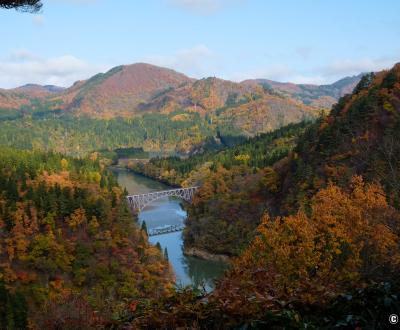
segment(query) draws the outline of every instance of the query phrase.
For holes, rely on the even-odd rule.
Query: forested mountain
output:
[[[141,63],[136,64],[116,67],[103,74],[98,74],[85,81],[76,82],[72,87],[66,90],[60,95],[54,98],[54,100],[62,100],[62,106],[65,110],[74,112],[74,114],[80,116],[85,114],[93,117],[102,118],[112,118],[118,116],[131,116],[137,113],[139,104],[149,101],[155,95],[177,87],[183,84],[189,83],[191,79],[182,74],[176,72],[172,70]]]
[[[301,84],[283,83],[265,79],[246,80],[242,83],[249,84],[253,84],[255,83],[280,93],[285,96],[299,100],[305,104],[323,108],[330,109],[332,105],[336,103],[339,98],[347,94],[350,94],[363,76],[363,74],[359,74],[358,76],[346,77],[331,84],[323,85]]]
[[[281,192],[284,202],[282,208],[287,209],[294,205],[295,208],[307,204],[310,197],[320,188],[326,185],[328,181],[332,181],[342,186],[347,186],[354,175],[362,175],[366,181],[379,181],[384,187],[392,204],[399,207],[400,151],[398,141],[400,137],[400,63],[390,70],[364,76],[356,88],[353,94],[343,97],[331,111],[330,115],[321,119],[307,130],[300,140],[294,154],[289,159],[286,167],[281,170]]]
[[[28,85],[13,89],[0,91],[0,145],[14,146],[20,148],[31,148],[61,152],[76,156],[85,156],[94,151],[119,148],[142,147],[147,151],[167,151],[189,154],[202,149],[204,144],[213,139],[217,143],[221,142],[230,145],[236,141],[270,131],[288,124],[316,117],[327,105],[308,102],[294,94],[284,93],[276,82],[276,90],[262,81],[237,83],[212,77],[198,80],[192,79],[175,71],[142,63],[116,67],[103,74],[99,74],[85,81],[79,81],[66,90],[55,86]],[[330,97],[332,103],[344,92],[348,91],[355,78],[349,78],[330,86],[307,86],[316,98]],[[304,86],[292,85],[303,91]]]
[[[50,85],[44,86],[32,84],[28,84],[23,86],[12,89],[0,89],[0,110],[6,111],[9,110],[21,110],[27,108],[34,107],[34,101],[40,99],[44,99],[51,96],[52,94],[56,94],[61,92],[65,89],[60,87]]]
[[[239,256],[232,261],[232,268],[220,282],[214,292],[206,296],[187,290],[160,301],[137,313],[132,322],[133,327],[170,327],[225,328],[318,329],[347,328],[388,329],[387,315],[400,312],[399,290],[400,254],[400,219],[398,189],[400,163],[398,146],[400,115],[400,63],[390,70],[367,75],[360,81],[352,94],[342,98],[329,115],[321,117],[317,122],[310,125],[299,136],[295,147],[288,155],[270,166],[258,170],[247,165],[252,157],[239,156],[245,162],[240,166],[217,166],[201,179],[202,184],[189,211],[185,234],[189,244],[215,253],[228,251]],[[244,242],[238,242],[236,232],[249,233],[247,226],[250,221],[258,222],[259,226]],[[171,159],[152,164],[178,168],[180,163]],[[247,248],[238,252],[238,244],[248,244]],[[265,213],[257,219],[260,204]],[[205,220],[209,225],[205,226],[197,225]],[[219,251],[217,246],[225,246],[225,251]],[[166,317],[158,318],[160,311]],[[272,140],[267,140],[267,149]]]
[[[201,185],[198,197],[189,209],[188,225],[185,231],[187,246],[230,255],[239,253],[241,246],[245,246],[251,232],[259,222],[259,213],[266,209],[273,214],[286,214],[302,208],[308,208],[311,199],[318,190],[325,187],[330,180],[343,187],[347,187],[354,175],[362,175],[369,183],[377,179],[385,188],[392,205],[398,207],[399,200],[398,189],[400,161],[398,157],[400,152],[397,148],[399,93],[399,64],[392,71],[366,75],[358,84],[353,94],[343,97],[328,116],[323,116],[304,131],[305,125],[288,126],[272,133],[258,137],[228,150],[197,155],[181,160],[176,158],[154,159],[145,165],[135,164],[131,167],[139,172],[173,184],[184,185]],[[236,234],[232,233],[240,227],[239,223],[252,224],[246,229],[241,228]],[[239,245],[240,237],[248,237]]]
[[[164,105],[186,100],[178,92],[187,86],[179,86],[170,91],[175,98],[166,100],[156,112],[139,104],[144,114],[138,117],[108,119],[79,116],[62,108],[63,100],[47,99],[34,101],[35,107],[3,112],[1,139],[24,148],[57,150],[71,153],[111,144],[116,147],[145,145],[150,139],[160,149],[167,140],[171,147],[208,143],[211,151],[195,154],[184,160],[175,157],[151,160],[147,165],[134,165],[137,171],[177,185],[201,184],[188,213],[184,235],[186,252],[196,256],[200,250],[234,257],[231,268],[213,293],[206,295],[187,289],[180,291],[171,290],[169,267],[157,248],[149,245],[145,233],[135,227],[122,201],[124,194],[96,159],[98,153],[91,153],[91,159],[74,159],[59,154],[15,150],[2,147],[0,151],[0,268],[0,297],[5,303],[0,306],[0,323],[24,328],[29,321],[43,328],[64,327],[62,322],[76,326],[136,328],[170,328],[185,327],[212,329],[239,327],[300,328],[364,327],[374,329],[385,328],[379,315],[398,312],[398,274],[400,270],[399,151],[397,146],[400,118],[400,65],[396,65],[392,70],[363,76],[352,94],[342,97],[327,116],[322,112],[318,120],[285,126],[285,119],[276,125],[281,129],[265,134],[256,133],[272,130],[259,120],[244,122],[250,108],[254,118],[265,118],[261,104],[270,107],[273,99],[279,104],[272,112],[277,114],[282,104],[294,104],[306,113],[309,108],[299,101],[294,101],[259,85],[238,90],[238,97],[230,96],[236,85],[212,78],[184,84],[197,84],[195,97],[186,109],[173,111]],[[257,135],[227,148],[226,138]],[[233,89],[225,94],[224,85]]]
[[[130,303],[136,304],[137,299],[158,298],[167,293],[171,286],[172,278],[169,266],[157,248],[150,245],[146,234],[138,228],[126,206],[124,192],[117,185],[113,176],[100,166],[96,159],[78,160],[57,154],[23,151],[0,147],[0,329],[40,328],[45,329],[91,329],[111,323]]]
[[[297,139],[312,122],[302,122],[298,124],[291,124],[269,133],[265,133],[231,147],[226,147],[221,150],[207,151],[185,158],[175,156],[164,158],[153,158],[147,163],[133,162],[129,165],[131,169],[142,174],[167,183],[171,185],[190,186],[201,184],[203,179],[212,171],[214,171],[221,166],[227,169],[237,166],[245,165],[255,170],[267,167],[272,165],[289,154],[296,145]]]
[[[57,114],[46,108],[42,111],[36,111],[28,115],[16,115],[12,113],[3,113],[3,121],[0,114],[0,144],[23,149],[29,149],[50,150],[76,156],[86,156],[92,152],[102,150],[113,150],[118,148],[135,147],[141,147],[148,151],[154,151],[158,152],[169,151],[188,152],[195,146],[216,135],[218,128],[208,124],[206,120],[196,113],[185,113],[179,112],[168,114],[146,114],[142,116],[130,119],[120,118],[105,120],[86,117],[76,117],[69,114]]]
[[[62,92],[66,89],[65,88],[53,85],[45,85],[31,84],[27,84],[10,90],[16,93],[19,93],[24,96],[31,99],[44,97],[46,96],[50,96],[53,94],[57,94]]]
[[[233,260],[231,269],[218,284],[216,289],[208,295],[194,290],[187,289],[166,298],[160,299],[133,312],[129,318],[131,325],[130,329],[162,328],[233,329],[354,329],[388,329],[388,315],[400,313],[399,289],[400,285],[398,274],[400,270],[399,228],[400,212],[388,204],[385,193],[379,184],[365,184],[360,177],[354,177],[351,186],[344,189],[332,184],[318,192],[314,197],[307,213],[300,211],[292,216],[272,218],[265,215],[250,246],[237,258]]]
[[[192,79],[176,71],[143,63],[137,63],[130,65],[124,65],[113,68],[105,73],[100,73],[86,80],[78,81],[72,86],[66,89],[55,86],[44,86],[29,84],[18,88],[1,91],[0,109],[19,109],[21,105],[26,105],[35,99],[45,99],[55,102],[59,108],[74,112],[77,116],[84,114],[99,118],[112,118],[118,116],[130,116],[146,111],[169,112],[183,109],[192,111],[207,112],[220,108],[235,106],[247,103],[252,100],[270,96],[277,92],[281,95],[317,108],[328,108],[345,94],[350,93],[360,79],[361,75],[342,79],[330,85],[307,85],[275,82],[265,79],[248,80],[241,83],[237,83],[216,78]],[[11,102],[13,98],[17,98],[20,102]]]
[[[160,158],[151,159],[148,163],[134,162],[128,166],[135,171],[172,185],[191,186],[200,186],[199,192],[188,209],[188,218],[184,232],[185,249],[188,254],[198,255],[198,251],[205,250],[210,253],[230,256],[239,254],[252,238],[261,216],[266,208],[264,191],[268,185],[273,190],[272,186],[277,181],[276,174],[270,166],[288,155],[296,145],[298,138],[311,123],[301,123],[287,126],[273,132],[261,135],[236,146],[219,151],[203,153],[184,159],[178,157]]]

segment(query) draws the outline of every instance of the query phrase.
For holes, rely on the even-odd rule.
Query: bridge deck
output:
[[[180,224],[176,225],[172,225],[165,227],[161,228],[157,228],[149,229],[148,232],[148,236],[153,236],[180,231],[181,231],[184,229],[184,225],[183,224]]]
[[[145,194],[139,194],[131,195],[127,196],[128,203],[133,211],[140,211],[146,206],[156,200],[164,197],[175,196],[187,201],[187,202],[191,202],[194,195],[198,188],[199,187],[190,187],[186,188],[180,188],[172,189],[161,191],[150,192]]]

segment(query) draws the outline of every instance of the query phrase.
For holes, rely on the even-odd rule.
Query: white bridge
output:
[[[147,193],[145,194],[131,195],[127,196],[128,203],[133,211],[140,212],[144,207],[158,199],[166,197],[173,196],[178,197],[190,203],[194,195],[198,188],[199,187],[190,187],[188,188],[180,188],[161,191]]]
[[[153,228],[148,230],[148,234],[149,238],[151,236],[161,235],[174,232],[181,231],[184,229],[184,225],[182,224],[179,224],[175,225],[169,225],[162,227]]]

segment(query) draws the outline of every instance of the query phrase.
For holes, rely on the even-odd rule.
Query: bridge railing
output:
[[[160,235],[168,233],[176,232],[181,231],[184,229],[184,225],[182,224],[178,224],[176,225],[172,225],[165,227],[161,228],[157,228],[149,229],[148,232],[148,236],[153,236]]]
[[[128,202],[132,208],[132,209],[140,211],[146,206],[157,199],[170,196],[174,196],[179,197],[191,203],[191,201],[195,192],[196,192],[198,188],[196,185],[195,187],[181,188],[172,189],[141,194],[131,195],[127,196]]]

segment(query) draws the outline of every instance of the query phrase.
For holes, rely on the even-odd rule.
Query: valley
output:
[[[196,287],[205,287],[208,292],[214,288],[214,280],[221,277],[227,266],[223,262],[212,261],[186,256],[183,247],[183,239],[181,235],[181,231],[149,237],[149,241],[154,245],[160,244],[162,252],[167,249],[169,261],[173,267],[176,278],[175,281],[178,286],[183,286],[192,285]],[[187,215],[185,210],[181,206],[182,201],[177,198],[169,197],[158,200],[152,203],[139,213],[138,219],[140,227],[145,221],[147,230],[150,233],[154,228],[158,228],[167,225],[184,225]],[[138,194],[169,189],[170,187],[158,182],[122,169],[112,169],[116,173],[119,185],[127,189],[128,193],[133,194]]]
[[[87,0],[0,0],[0,25],[3,31],[0,46],[0,330],[398,330],[400,311],[400,69],[399,1],[181,0],[121,1]]]
[[[398,64],[390,70],[347,78],[331,85],[314,86],[277,83],[265,79],[236,83],[214,78],[195,80],[173,71],[145,64],[118,67],[64,89],[31,85],[4,93],[0,115],[0,299],[6,302],[0,309],[0,325],[27,327],[28,322],[54,330],[61,321],[75,328],[162,328],[197,327],[205,329],[231,328],[258,323],[280,329],[290,323],[293,327],[330,328],[350,312],[357,316],[347,324],[363,324],[359,304],[367,301],[366,314],[386,295],[394,296],[398,289],[399,223],[399,161],[397,148],[400,68]],[[189,204],[172,197],[154,201],[138,212],[129,210],[126,196],[179,187],[199,187]],[[177,225],[182,231],[152,235],[153,229]],[[380,308],[383,313],[398,307],[398,301],[393,298],[391,304]],[[341,301],[343,295],[351,295],[360,300]]]

